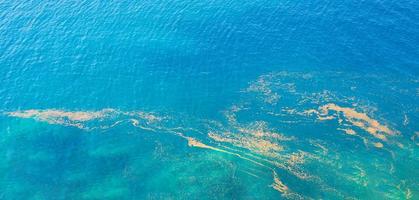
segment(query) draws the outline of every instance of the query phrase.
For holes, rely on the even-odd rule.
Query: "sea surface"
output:
[[[119,199],[383,199],[419,199],[419,2],[415,0],[332,0],[152,0],[85,1],[77,0],[0,0],[0,199]]]

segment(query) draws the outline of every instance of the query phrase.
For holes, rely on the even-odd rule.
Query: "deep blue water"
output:
[[[332,1],[328,0],[300,1],[269,1],[265,0],[241,1],[196,0],[174,1],[23,1],[0,1],[0,135],[0,199],[300,199],[417,199],[419,194],[418,168],[419,124],[419,2],[411,0]]]

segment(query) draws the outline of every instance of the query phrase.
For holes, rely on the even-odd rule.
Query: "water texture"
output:
[[[327,0],[303,1],[220,1],[216,0],[152,1],[17,1],[0,1],[0,157],[0,199],[419,199],[419,55],[419,2],[410,0],[333,1]]]

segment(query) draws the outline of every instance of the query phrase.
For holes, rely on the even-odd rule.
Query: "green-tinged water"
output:
[[[257,1],[158,1],[114,2],[80,1],[0,2],[0,169],[0,199],[419,199],[419,188],[419,125],[419,55],[416,49],[419,32],[417,9],[419,5],[413,1],[394,2],[390,1],[346,2]]]

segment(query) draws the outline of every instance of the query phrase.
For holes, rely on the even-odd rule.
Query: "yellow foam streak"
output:
[[[333,111],[342,113],[347,120],[348,121],[353,125],[358,127],[366,131],[375,137],[382,140],[386,141],[387,139],[385,134],[393,136],[397,134],[397,132],[392,130],[386,126],[381,124],[376,120],[369,117],[367,114],[358,112],[354,109],[353,108],[341,107],[335,104],[331,103],[332,104],[327,104],[323,106],[320,108],[321,112],[321,117],[327,116],[329,111]]]
[[[151,127],[143,127],[138,119],[145,120],[146,124],[163,120],[161,118],[151,114],[142,112],[124,112],[112,109],[104,109],[97,111],[69,111],[53,109],[39,110],[32,109],[34,110],[17,111],[4,113],[8,115],[8,116],[22,118],[31,118],[40,121],[46,122],[50,124],[54,124],[70,126],[74,126],[82,129],[91,130],[85,127],[89,121],[96,120],[108,119],[119,115],[129,117],[126,120],[130,122],[133,126],[154,131],[156,130]],[[282,147],[268,140],[269,139],[283,140],[287,141],[293,139],[285,137],[278,133],[271,132],[265,129],[263,122],[262,124],[256,124],[255,127],[238,128],[244,135],[231,139],[216,135],[213,135],[212,139],[216,141],[223,141],[247,148],[260,153],[267,153],[274,154],[274,152],[281,151]],[[253,159],[238,153],[215,147],[204,143],[193,137],[183,135],[182,133],[161,127],[161,130],[174,134],[187,140],[188,146],[193,147],[207,149],[235,156],[241,159],[245,160],[273,171],[273,167],[269,166],[270,164],[274,165],[275,163],[271,161],[254,157]],[[274,176],[274,181],[273,188],[283,193],[289,190],[287,186],[283,184],[275,173]],[[110,126],[102,126],[108,128],[120,123],[123,120],[120,120]],[[292,157],[291,160],[296,160],[297,158]],[[270,163],[266,166],[264,162]]]
[[[273,170],[273,175],[274,183],[270,186],[272,187],[276,190],[284,194],[287,194],[289,192],[289,188],[280,180],[276,172],[274,171]]]
[[[175,134],[187,140],[188,144],[188,146],[193,147],[208,149],[224,153],[236,156],[240,158],[248,161],[260,166],[266,167],[270,169],[272,169],[271,168],[261,163],[243,156],[237,153],[232,152],[205,144],[201,142],[194,138],[186,136],[180,133],[177,133]]]
[[[31,109],[33,110],[20,111],[12,112],[5,113],[12,117],[27,118],[35,118],[42,121],[51,122],[56,122],[57,120],[64,119],[75,121],[83,122],[103,117],[106,113],[112,112],[115,110],[111,109],[104,109],[100,111],[89,112],[77,111],[73,112],[60,110],[51,109],[43,110],[35,110]]]
[[[272,170],[273,174],[273,178],[274,182],[271,186],[271,187],[285,195],[288,195],[290,192],[289,188],[280,180],[276,172],[270,167],[261,163],[248,158],[241,155],[240,154],[228,151],[205,144],[201,142],[194,138],[186,136],[180,133],[175,134],[177,135],[184,138],[188,141],[188,146],[201,148],[208,149],[228,154],[236,156],[247,161],[249,161],[260,166],[262,166]],[[257,178],[259,176],[253,175]]]
[[[384,146],[382,143],[378,142],[372,144],[377,148],[383,148]]]
[[[356,132],[352,129],[349,128],[345,129],[338,129],[344,131],[346,134],[351,135],[356,135]]]
[[[50,109],[40,110],[32,109],[30,110],[8,112],[3,113],[11,117],[24,118],[30,118],[51,124],[55,124],[76,127],[81,129],[88,130],[99,128],[104,129],[112,127],[125,120],[120,120],[109,126],[98,126],[94,128],[87,128],[86,123],[90,121],[96,120],[109,119],[116,116],[120,115],[124,117],[130,117],[129,121],[135,126],[140,127],[147,129],[146,127],[140,126],[139,118],[147,124],[155,123],[162,120],[163,118],[153,115],[154,114],[139,111],[131,112],[123,112],[118,110],[112,109],[104,109],[96,111],[70,111],[54,109]]]
[[[283,147],[270,141],[263,139],[252,137],[244,137],[246,136],[240,137],[231,138],[223,137],[214,133],[210,133],[209,132],[208,137],[218,142],[223,142],[232,144],[236,146],[248,149],[262,154],[267,154],[274,151],[279,151],[283,150]]]

